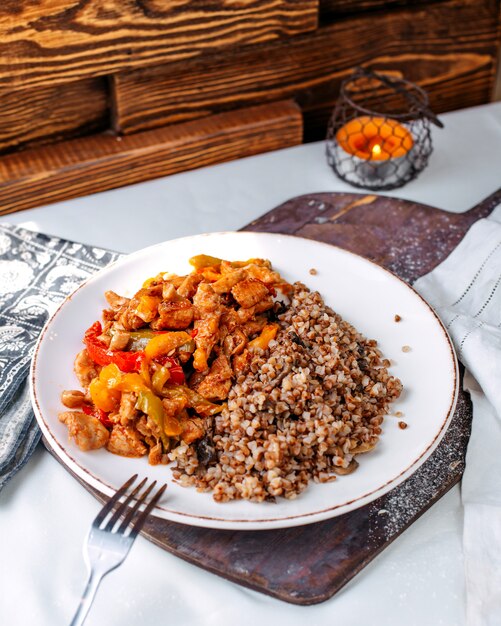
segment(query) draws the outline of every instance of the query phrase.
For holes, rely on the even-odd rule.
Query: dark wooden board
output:
[[[246,0],[242,3],[231,0],[178,0],[171,2],[164,0],[38,0],[2,0],[0,4],[0,85],[9,87],[44,85],[77,80],[82,77],[107,75],[120,70],[196,56],[205,52],[240,45],[257,43],[290,36],[316,28],[318,15],[318,0]]]
[[[187,561],[230,580],[288,602],[307,605],[327,600],[349,581],[454,485],[460,480],[464,469],[465,452],[471,425],[471,406],[468,395],[461,391],[455,413],[446,435],[432,456],[404,483],[376,501],[350,513],[322,522],[295,528],[267,531],[222,531],[186,526],[151,517],[142,534],[156,544]],[[408,281],[413,281],[433,268],[447,257],[475,221],[488,215],[501,200],[501,189],[468,212],[461,214],[452,214],[412,202],[371,195],[326,193],[313,194],[292,199],[243,229],[259,232],[267,231],[301,235],[336,244],[380,263]],[[81,483],[101,501],[102,494]]]
[[[405,200],[369,194],[320,193],[294,198],[253,222],[244,229],[260,232],[287,233],[333,244],[361,255],[385,267],[410,283],[429,272],[446,258],[462,239],[471,225],[479,219],[486,217],[501,200],[501,189],[475,207],[464,213],[452,213]]]
[[[286,98],[295,98],[305,115],[305,140],[325,138],[328,118],[338,98],[340,84],[359,64],[416,82],[427,90],[433,110],[437,113],[488,102],[492,94],[499,39],[499,0],[448,0],[431,6],[419,5],[376,14],[360,14],[325,25],[315,31],[282,41],[238,48],[183,61],[130,72],[119,72],[112,79],[114,130],[129,133],[205,116],[238,107]]]
[[[192,169],[300,144],[302,140],[302,115],[294,101],[282,101],[223,113],[206,118],[122,137],[109,134],[94,135],[7,155],[0,158],[0,215],[57,201],[73,198]]]

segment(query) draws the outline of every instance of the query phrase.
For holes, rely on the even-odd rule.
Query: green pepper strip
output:
[[[167,331],[154,331],[150,329],[142,329],[142,330],[130,332],[131,341],[129,346],[129,350],[144,350],[148,342],[154,337],[159,334],[166,332]]]
[[[171,399],[182,397],[187,398],[189,405],[189,407],[194,409],[196,413],[204,417],[214,415],[222,411],[224,405],[219,405],[211,402],[193,390],[183,385],[166,385],[161,394]]]
[[[131,338],[134,340],[141,339],[150,339],[157,335],[161,333],[163,331],[154,331],[150,329],[142,329],[144,330],[133,331],[129,333]]]
[[[164,410],[161,399],[150,391],[140,391],[136,404],[136,408],[146,414],[158,425],[162,442],[165,450],[169,450],[169,439],[164,431]]]

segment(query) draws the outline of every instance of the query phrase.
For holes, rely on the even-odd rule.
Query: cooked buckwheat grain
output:
[[[171,460],[175,461],[174,476],[183,486],[195,485],[200,491],[212,491],[215,500],[221,502],[241,498],[257,501],[273,499],[278,496],[294,498],[306,488],[310,480],[322,483],[334,480],[337,474],[351,473],[358,465],[355,456],[374,448],[381,433],[381,425],[390,405],[400,394],[402,386],[398,379],[390,375],[375,341],[364,337],[325,304],[318,292],[310,292],[302,283],[295,283],[288,309],[279,318],[281,329],[266,351],[255,355],[249,371],[237,379],[230,392],[227,407],[214,420],[211,438],[203,443],[210,446],[213,453],[210,463],[203,464],[206,454],[201,456],[196,444],[181,444],[170,453]]]

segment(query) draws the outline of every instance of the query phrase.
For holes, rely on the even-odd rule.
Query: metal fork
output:
[[[156,484],[156,480],[141,493],[147,479],[142,480],[123,502],[119,502],[138,477],[134,475],[111,497],[98,514],[92,524],[91,528],[84,544],[84,554],[89,572],[89,577],[78,608],[70,626],[81,626],[84,622],[94,599],[98,587],[103,577],[116,568],[124,561],[137,535],[143,526],[149,514],[164,492],[168,485],[163,485],[149,500],[149,496]],[[136,500],[134,504],[129,506],[132,499]],[[118,525],[121,516],[124,520]],[[140,510],[144,503],[145,508]]]

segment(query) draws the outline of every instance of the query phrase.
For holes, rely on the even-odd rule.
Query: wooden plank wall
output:
[[[36,0],[1,0],[0,13],[0,214],[204,165],[324,137],[328,118],[337,98],[341,81],[359,64],[413,80],[428,90],[434,111],[439,112],[485,103],[492,98],[500,34],[500,0],[241,0]],[[148,155],[148,168],[141,164],[141,145]]]
[[[206,52],[248,44],[264,42],[314,29],[317,23],[317,2],[313,0],[250,0],[241,3],[230,0],[47,0],[2,0],[0,11],[0,86],[17,85],[31,86],[70,81],[89,76],[107,75],[126,69],[194,57]]]
[[[262,101],[293,97],[300,105],[306,116],[306,139],[319,139],[324,136],[328,117],[338,95],[340,83],[358,64],[389,71],[419,83],[429,91],[433,107],[439,112],[489,101],[494,65],[492,54],[495,48],[496,15],[492,8],[477,1],[461,2],[454,1],[381,13],[376,20],[362,19],[358,16],[336,21],[313,32],[276,44],[236,50],[230,55],[206,56],[195,61],[158,66],[143,72],[123,72],[113,77],[113,123],[117,131],[128,133],[204,116]]]

